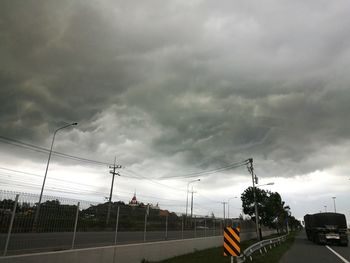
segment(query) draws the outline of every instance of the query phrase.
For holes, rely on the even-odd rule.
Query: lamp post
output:
[[[335,201],[336,197],[332,197],[334,206],[334,211],[336,214],[336,205]]]
[[[36,225],[39,213],[43,193],[46,180],[48,170],[53,148],[55,137],[58,131],[68,127],[77,125],[79,123],[75,122],[61,127],[55,130],[52,141],[50,149],[49,155],[45,172],[45,176],[44,177],[43,182],[39,199],[34,220],[34,225]]]
[[[187,219],[188,211],[188,201],[189,187],[190,184],[201,180],[199,179],[195,179],[197,180],[193,180],[189,182],[188,181],[187,187],[187,191],[186,206],[186,217]]]
[[[220,203],[223,204],[223,220],[225,221],[226,218],[225,213],[225,207],[227,203],[228,202],[226,202],[224,201]]]

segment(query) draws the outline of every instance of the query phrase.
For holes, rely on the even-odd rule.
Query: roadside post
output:
[[[231,227],[228,227],[224,228],[224,251],[223,255],[226,256],[231,256],[231,263],[233,263],[233,258],[235,257],[239,257],[240,255],[240,229],[239,227],[235,228]]]
[[[197,237],[197,233],[196,220],[196,216],[194,216],[194,237],[196,238]]]
[[[71,249],[74,249],[76,236],[77,227],[79,214],[79,210],[80,202],[78,202],[77,205],[75,220],[74,227],[72,242]]]
[[[144,228],[144,242],[146,242],[146,238],[147,224],[147,217],[149,214],[149,205],[147,205],[145,213]]]
[[[213,218],[213,236],[217,235],[216,234],[215,225],[215,218]]]
[[[119,224],[119,216],[120,208],[118,205],[117,212],[116,223],[115,230],[114,245],[118,244],[117,243],[118,228]]]
[[[184,239],[184,216],[182,216],[181,225],[181,239]]]
[[[169,239],[168,238],[168,215],[166,215],[165,228],[165,240]]]
[[[4,250],[3,256],[6,256],[8,248],[9,242],[10,242],[10,238],[12,230],[13,224],[15,217],[17,207],[19,196],[19,194],[17,194],[15,199],[15,203],[13,209],[11,217],[10,225],[9,227],[7,236]]]

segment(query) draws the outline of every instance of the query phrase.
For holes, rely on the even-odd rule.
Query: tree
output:
[[[290,219],[291,215],[290,211],[290,207],[285,205],[285,203],[278,192],[274,192],[266,191],[262,189],[256,188],[256,199],[258,207],[259,221],[262,224],[269,227],[278,229],[282,229],[286,228],[286,224]],[[248,187],[241,196],[242,204],[244,213],[247,214],[255,221],[254,193],[254,187]],[[296,224],[293,220],[293,224]]]
[[[250,215],[251,219],[255,221],[255,214],[254,193],[254,188],[252,187],[248,187],[243,193],[241,196],[243,211],[244,213]],[[262,220],[264,213],[263,208],[265,207],[267,198],[267,192],[261,189],[257,188],[256,189],[256,200],[258,208],[259,220],[265,221],[266,220]]]

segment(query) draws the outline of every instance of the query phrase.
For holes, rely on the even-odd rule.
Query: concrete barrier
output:
[[[57,263],[76,263],[80,262],[87,263],[140,263],[144,259],[151,261],[159,261],[168,258],[193,252],[197,250],[201,250],[214,247],[223,246],[223,236],[216,236],[214,237],[198,238],[190,239],[143,243],[92,248],[68,250],[56,252],[50,252],[1,257],[0,259],[0,263],[40,263],[44,262]],[[255,232],[243,232],[241,235],[241,241],[256,237]],[[275,231],[265,231],[262,233],[266,236],[275,233]]]

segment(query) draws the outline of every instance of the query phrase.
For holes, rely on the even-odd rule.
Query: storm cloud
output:
[[[127,166],[144,167],[149,171],[162,170],[153,174],[176,174],[165,164],[174,162],[194,170],[215,168],[253,157],[262,173],[271,176],[296,176],[345,164],[348,151],[344,146],[349,144],[350,128],[348,120],[350,94],[349,83],[350,59],[349,36],[350,18],[347,11],[350,7],[348,1],[269,1],[262,3],[246,1],[105,1],[3,1],[0,10],[0,135],[47,146],[54,130],[64,122],[80,122],[76,129],[64,132],[68,135],[57,143],[57,150],[104,161],[111,160],[117,151],[120,162]]]

